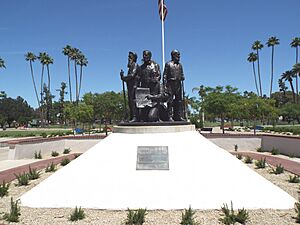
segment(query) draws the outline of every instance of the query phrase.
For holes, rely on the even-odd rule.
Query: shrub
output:
[[[245,224],[248,219],[249,221],[249,215],[247,211],[243,208],[244,209],[238,209],[238,213],[235,215],[233,208],[233,205],[231,201],[231,209],[229,209],[227,204],[223,204],[223,208],[222,206],[221,209],[224,214],[224,218],[220,218],[219,221],[227,225],[235,224],[237,222],[243,224]]]
[[[241,154],[237,154],[236,157],[240,160],[242,160],[243,156]]]
[[[250,156],[246,156],[246,157],[244,161],[246,164],[252,164],[253,160]]]
[[[271,153],[273,155],[278,155],[279,154],[279,150],[275,148],[272,148]]]
[[[266,167],[266,158],[262,159],[261,159],[255,162],[256,169],[261,169]]]
[[[63,152],[63,154],[69,154],[71,150],[69,149],[71,148],[65,148]]]
[[[194,214],[195,216],[195,210],[194,212],[191,208],[191,206],[189,206],[189,209],[185,209],[185,211],[186,212],[182,213],[182,219],[180,223],[182,225],[198,225],[199,223],[195,221]]]
[[[1,198],[8,195],[8,191],[10,184],[11,183],[5,183],[5,181],[3,181],[3,182],[0,186],[0,196]]]
[[[47,138],[47,134],[44,132],[42,133],[41,134],[41,135],[43,138]]]
[[[288,179],[289,183],[299,183],[300,181],[299,176],[295,175],[293,176],[289,175],[289,181]]]
[[[277,174],[275,175],[280,174],[284,172],[284,167],[280,164],[275,166],[277,167],[274,169],[272,167],[272,173]]]
[[[74,210],[70,216],[69,220],[72,221],[76,221],[81,220],[85,218],[85,214],[83,210],[82,211],[81,207],[77,208],[77,205]]]
[[[56,170],[56,165],[53,164],[53,161],[50,165],[48,164],[45,170],[46,173],[51,172],[55,172]]]
[[[74,157],[74,159],[78,158],[81,154],[75,154]]]
[[[34,180],[39,178],[40,176],[40,170],[38,173],[37,169],[31,169],[30,165],[29,167],[29,173],[28,174],[29,180]]]
[[[296,223],[300,223],[300,202],[296,202],[295,205],[295,211],[297,214],[297,216],[293,218],[297,219],[296,220]]]
[[[263,147],[260,147],[256,148],[256,151],[259,152],[263,152],[265,151],[261,148]]]
[[[16,185],[21,186],[25,186],[29,185],[29,176],[28,174],[24,172],[25,173],[17,175],[15,174],[17,181],[18,179],[18,184]]]
[[[34,159],[42,159],[41,151],[37,152],[39,153],[35,152],[34,155]]]
[[[61,166],[65,166],[66,165],[69,163],[70,163],[70,159],[66,158],[64,158],[61,162]]]
[[[125,225],[142,225],[145,221],[145,217],[147,214],[147,210],[145,209],[141,209],[141,208],[137,210],[132,210],[128,209],[127,216],[127,218],[125,222]]]
[[[56,157],[60,154],[58,152],[54,151],[52,151],[51,155],[52,157]]]
[[[10,213],[5,213],[3,217],[3,219],[9,222],[19,222],[19,216],[21,215],[20,211],[19,200],[18,200],[14,202],[12,196],[11,199],[11,204]]]

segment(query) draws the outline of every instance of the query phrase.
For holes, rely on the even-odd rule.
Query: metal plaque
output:
[[[150,88],[142,88],[138,87],[136,90],[136,107],[139,108],[145,108],[147,106],[153,107],[153,104],[151,100],[146,98],[146,96],[150,95]]]
[[[139,170],[169,170],[169,161],[168,150],[168,146],[138,146],[137,151],[137,156],[136,169]]]

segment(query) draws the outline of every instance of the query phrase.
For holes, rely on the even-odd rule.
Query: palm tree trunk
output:
[[[47,63],[47,68],[48,82],[48,87],[49,93],[51,93],[50,86],[50,75],[49,66]]]
[[[43,100],[43,84],[44,80],[43,82],[44,78],[44,65],[42,65],[41,81],[40,85],[41,87],[40,86],[41,93],[40,91],[41,98],[40,100],[42,105]]]
[[[262,98],[262,87],[261,80],[260,71],[259,56],[259,52],[257,48],[257,57],[258,71],[259,84],[260,90],[260,95]]]
[[[296,94],[297,104],[298,102],[299,93],[298,88],[298,74],[296,74]],[[298,45],[296,48],[296,65],[298,62]]]
[[[273,69],[274,55],[274,46],[272,46],[272,50],[271,65],[271,75],[270,90],[270,98],[272,93],[273,79]]]
[[[40,108],[40,104],[39,97],[37,91],[36,85],[34,77],[33,69],[32,65],[32,61],[30,59],[30,66],[32,79],[35,93],[37,99],[38,105]]]
[[[76,103],[78,106],[78,84],[77,71],[76,60],[74,60],[74,68],[75,66],[74,70],[75,68],[74,72],[75,70],[75,75],[76,89]]]
[[[295,92],[292,81],[289,81],[292,91],[293,97],[293,102],[296,103],[295,94]]]
[[[81,64],[80,69],[80,76],[79,87],[78,98],[79,100],[81,89],[82,80],[83,72],[83,67]]]
[[[72,104],[72,92],[71,83],[70,68],[70,58],[68,55],[68,75],[69,83],[70,97],[70,101]]]
[[[259,91],[257,83],[256,73],[255,70],[255,66],[254,62],[252,63],[253,67],[253,71],[255,83],[256,89],[258,95],[259,97]]]

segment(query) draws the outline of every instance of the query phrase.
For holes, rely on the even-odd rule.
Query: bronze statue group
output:
[[[184,87],[183,83],[184,79],[183,68],[180,62],[180,52],[174,49],[171,53],[171,60],[165,64],[165,67],[163,73],[163,80],[161,84],[161,76],[160,67],[156,62],[151,59],[152,55],[151,51],[145,50],[143,53],[143,63],[140,67],[137,63],[137,54],[133,52],[129,52],[128,57],[128,72],[125,77],[122,69],[120,75],[123,82],[123,92],[125,97],[124,81],[126,82],[128,95],[128,102],[130,114],[129,119],[129,123],[140,122],[151,122],[174,121],[185,121],[184,91]],[[123,103],[126,103],[125,98]]]

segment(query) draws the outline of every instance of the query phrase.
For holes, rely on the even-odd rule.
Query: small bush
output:
[[[53,164],[53,161],[50,165],[48,164],[45,170],[46,173],[51,172],[55,172],[56,170],[56,165]]]
[[[295,175],[293,176],[289,175],[289,181],[288,179],[289,183],[299,183],[300,181],[299,176]]]
[[[300,202],[296,202],[295,205],[295,211],[297,215],[295,216],[297,217],[294,217],[296,221],[296,223],[300,223]]]
[[[66,158],[64,158],[61,162],[61,166],[65,166],[66,165],[69,163],[70,163],[70,159]]]
[[[35,152],[34,155],[34,159],[42,159],[41,151],[37,152],[39,153]]]
[[[278,155],[279,154],[279,150],[275,148],[272,148],[271,153],[273,155]]]
[[[182,219],[180,223],[182,225],[198,225],[199,223],[195,221],[194,214],[195,216],[195,210],[194,212],[191,208],[191,206],[189,206],[189,209],[185,209],[184,213],[182,213]]]
[[[24,172],[23,174],[18,174],[20,175],[15,174],[17,181],[18,179],[18,184],[16,185],[21,186],[25,186],[29,185],[29,178],[28,174]]]
[[[85,214],[83,210],[82,211],[81,207],[77,208],[77,205],[74,210],[70,216],[69,220],[72,221],[76,221],[81,220],[85,218]]]
[[[227,204],[223,204],[223,208],[222,206],[221,209],[224,214],[224,218],[220,218],[219,221],[227,225],[235,224],[237,222],[243,224],[245,224],[249,219],[249,215],[247,211],[243,208],[244,209],[238,209],[238,213],[235,215],[233,208],[233,205],[231,201],[231,209],[229,209]]]
[[[63,152],[63,154],[69,154],[71,152],[70,148],[65,148]]]
[[[3,181],[3,182],[0,186],[0,196],[1,198],[8,195],[8,191],[10,184],[11,183],[5,183],[5,181]]]
[[[263,152],[265,151],[261,148],[263,147],[260,147],[256,148],[256,151],[259,152]]]
[[[47,134],[44,132],[42,133],[41,134],[41,135],[43,138],[47,138]]]
[[[276,174],[276,175],[280,174],[284,172],[284,167],[280,164],[281,165],[276,165],[276,167],[274,170],[272,167],[272,173]]]
[[[236,157],[240,160],[242,160],[243,156],[241,154],[237,154]]]
[[[18,200],[14,202],[12,196],[11,199],[11,204],[10,213],[5,213],[3,217],[3,219],[9,222],[19,222],[19,216],[21,215],[20,211],[19,200]]]
[[[74,154],[74,159],[78,158],[81,154]]]
[[[145,221],[145,217],[147,214],[147,210],[145,209],[132,210],[128,209],[127,212],[127,218],[125,222],[125,225],[142,225]]]
[[[37,171],[37,169],[31,169],[30,165],[29,167],[29,173],[28,174],[29,180],[34,180],[39,178],[40,176],[40,171]]]
[[[58,152],[54,151],[52,151],[51,155],[52,157],[56,157],[60,154]]]
[[[261,159],[255,162],[256,169],[261,169],[266,167],[266,158],[262,159]]]
[[[246,156],[246,157],[244,161],[246,164],[252,164],[253,160],[250,156]]]

